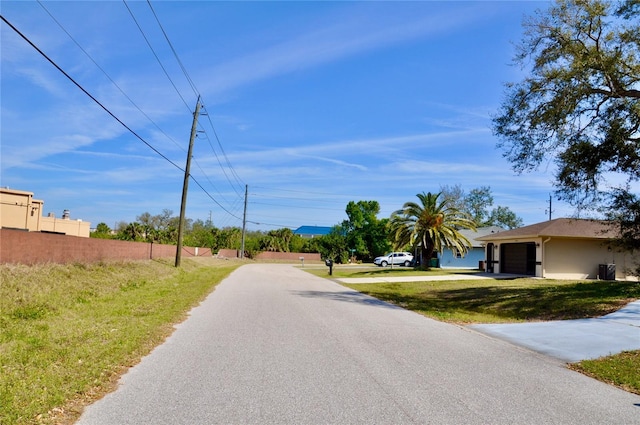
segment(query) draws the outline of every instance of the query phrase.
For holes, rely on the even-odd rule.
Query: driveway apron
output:
[[[576,362],[588,359],[593,359],[630,350],[640,350],[640,300],[629,304],[619,311],[598,318],[574,320],[508,324],[491,324],[473,325],[472,328],[482,332],[557,358],[567,362]]]
[[[463,327],[442,323],[388,304],[287,265],[250,264],[236,270],[178,327],[171,337],[122,377],[118,389],[87,408],[78,424],[474,424],[640,424],[640,397],[610,386],[567,369],[562,362]]]

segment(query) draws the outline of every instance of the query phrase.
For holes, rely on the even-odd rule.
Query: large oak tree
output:
[[[498,114],[493,118],[494,132],[500,139],[498,144],[517,172],[530,171],[549,160],[555,160],[557,166],[556,177],[557,195],[578,207],[609,206],[610,218],[623,219],[622,225],[640,226],[638,214],[640,203],[637,195],[640,171],[640,0],[630,0],[618,2],[594,0],[560,0],[548,9],[525,21],[525,32],[515,59],[528,73],[520,83],[507,84],[505,99]]]

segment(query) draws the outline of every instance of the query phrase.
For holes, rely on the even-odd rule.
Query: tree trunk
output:
[[[432,255],[434,251],[434,248],[432,244],[428,244],[425,248],[424,245],[421,250],[421,268],[425,269],[426,270],[430,269],[430,262]]]

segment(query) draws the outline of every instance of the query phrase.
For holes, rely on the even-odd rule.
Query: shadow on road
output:
[[[337,301],[362,304],[393,309],[402,309],[399,307],[394,305],[369,296],[356,291],[332,292],[326,291],[291,291],[292,294],[307,298],[322,298]]]

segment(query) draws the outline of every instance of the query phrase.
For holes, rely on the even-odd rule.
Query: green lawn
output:
[[[0,424],[72,424],[84,405],[112,389],[120,374],[157,346],[172,332],[174,324],[183,320],[187,312],[207,295],[225,277],[240,264],[200,259],[184,259],[181,269],[175,269],[169,261],[149,261],[120,263],[28,266],[2,265],[0,271]]]
[[[480,273],[476,270],[470,270],[444,269],[434,268],[427,271],[415,269],[411,267],[397,266],[379,267],[372,264],[354,265],[344,265],[340,264],[333,267],[333,276],[328,276],[328,266],[321,266],[305,267],[303,269],[319,276],[336,278],[347,277],[352,277],[356,278],[363,277],[407,276],[439,275],[443,275],[455,273]]]
[[[600,316],[614,311],[634,300],[640,298],[640,285],[632,282],[606,282],[602,281],[582,282],[523,278],[510,280],[472,280],[344,285],[351,288],[439,320],[460,323],[486,323],[574,319]]]
[[[464,280],[464,271],[432,270],[425,272],[401,268],[392,270],[372,267],[339,266],[334,268],[333,276],[329,276],[326,269],[306,270],[316,275],[327,278],[366,277],[394,277],[444,274],[453,273],[459,275],[461,280],[424,282],[357,284],[342,284],[350,288],[438,320],[460,324],[516,322],[575,319],[596,317],[615,311],[630,302],[640,298],[640,282],[576,281],[524,278],[505,280]],[[640,351],[633,351],[596,360],[584,361],[570,366],[574,369],[632,392],[640,394]]]

